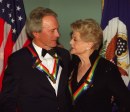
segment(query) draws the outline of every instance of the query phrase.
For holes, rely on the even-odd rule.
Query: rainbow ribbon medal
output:
[[[72,90],[71,79],[69,82],[69,90],[72,96],[72,100],[74,104],[76,100],[81,94],[82,93],[88,89],[90,87],[94,85],[92,85],[93,81],[93,78],[95,69],[98,63],[100,58],[102,57],[98,56],[94,63],[92,68],[90,72],[89,73],[89,74],[86,79],[78,89],[73,93]]]
[[[39,59],[37,55],[34,51],[33,49],[28,46],[27,48],[28,48],[32,55],[32,57],[36,59],[34,62],[32,67],[35,68],[36,68],[42,72],[46,73],[49,78],[50,78],[53,83],[56,83],[56,80],[59,67],[59,59],[58,58],[54,58],[54,64],[52,73],[50,73],[48,69],[43,65],[41,60]]]

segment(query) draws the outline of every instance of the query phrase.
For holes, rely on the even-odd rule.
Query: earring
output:
[[[89,48],[86,48],[86,50],[89,50]]]

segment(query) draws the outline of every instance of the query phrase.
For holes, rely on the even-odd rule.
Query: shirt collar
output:
[[[34,47],[39,57],[43,56],[42,55],[42,48],[38,46],[33,42],[32,43],[32,44]],[[50,58],[54,58],[52,56],[47,53],[44,57],[44,59]]]
[[[96,49],[89,57],[91,64],[92,65],[93,65],[95,61],[99,54],[99,53]],[[77,66],[80,61],[79,57],[75,55],[72,56],[74,56],[74,60],[72,61],[77,62]]]
[[[92,65],[93,65],[99,54],[99,53],[96,49],[90,56],[89,58]]]

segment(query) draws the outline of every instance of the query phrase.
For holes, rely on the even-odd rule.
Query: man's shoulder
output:
[[[9,56],[11,57],[20,57],[29,53],[28,49],[26,48],[28,47],[23,47],[25,48],[22,48],[14,52]]]

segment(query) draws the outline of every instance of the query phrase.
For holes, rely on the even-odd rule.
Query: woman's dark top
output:
[[[111,97],[113,96],[117,97],[116,98],[119,102],[119,104],[123,105],[124,108],[127,109],[125,112],[130,112],[130,93],[125,85],[123,80],[122,80],[120,72],[118,71],[118,67],[109,61],[101,57],[95,69],[94,74],[92,86],[91,86],[86,90],[82,92],[81,93],[72,104],[73,106],[73,112],[112,112],[112,108]],[[89,69],[79,82],[77,82],[77,79],[78,65],[80,61],[81,60],[76,57],[75,59],[77,60],[73,60],[73,71],[70,83],[71,83],[72,93],[74,93],[84,82],[84,81],[88,75],[94,63],[94,62],[98,56],[99,55],[97,51],[94,51],[90,57],[90,61],[92,66]]]

